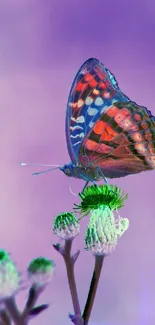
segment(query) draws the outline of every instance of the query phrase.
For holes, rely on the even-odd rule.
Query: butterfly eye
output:
[[[115,88],[118,88],[118,85],[116,80],[113,74],[107,69],[107,71],[109,78],[111,82]]]
[[[65,173],[68,175],[72,174],[71,173],[70,169],[67,167],[65,167]]]

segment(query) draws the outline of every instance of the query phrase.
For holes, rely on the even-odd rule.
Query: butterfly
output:
[[[69,95],[68,100],[66,114],[66,138],[68,151],[71,162],[63,166],[55,167],[60,169],[64,174],[68,176],[85,180],[86,184],[104,179],[106,183],[108,178],[117,178],[139,173],[143,171],[155,169],[155,118],[147,108],[138,105],[132,101],[121,91],[113,74],[96,58],[91,58],[83,63],[74,79]]]

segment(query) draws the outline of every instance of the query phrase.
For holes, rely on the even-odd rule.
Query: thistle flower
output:
[[[47,285],[52,279],[55,266],[55,265],[54,261],[48,259],[43,257],[39,257],[31,261],[27,271],[28,273],[28,277],[30,281],[32,284],[38,286],[36,287],[41,287]]]
[[[119,215],[117,209],[122,207],[124,202],[127,197],[118,187],[111,185],[104,185],[95,186],[97,185],[86,188],[82,193],[78,194],[82,200],[81,205],[76,205],[76,210],[80,210],[80,213],[85,216],[91,213],[90,220],[85,234],[85,238],[86,250],[91,250],[94,255],[109,255],[115,248],[117,244],[119,239],[127,229],[129,225],[129,220],[126,218],[121,218]],[[117,213],[113,213],[116,209]]]
[[[65,214],[65,212],[55,217],[54,222],[54,232],[59,238],[67,240],[67,239],[71,239],[78,235],[80,231],[80,227],[79,222],[75,215],[73,213],[67,212]]]
[[[5,298],[11,297],[13,295],[17,293],[20,287],[21,281],[20,277],[20,273],[18,272],[14,263],[7,252],[6,251],[1,249],[0,252],[0,298],[1,300]]]

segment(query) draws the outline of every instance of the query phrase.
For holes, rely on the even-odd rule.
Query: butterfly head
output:
[[[84,167],[80,167],[82,166],[74,165],[71,161],[69,164],[65,164],[65,165],[59,168],[66,176],[70,177],[79,178],[83,178],[82,175],[82,171]]]
[[[63,165],[65,166],[60,167],[60,169],[66,176],[70,177],[74,176],[74,167],[72,163],[68,164]]]

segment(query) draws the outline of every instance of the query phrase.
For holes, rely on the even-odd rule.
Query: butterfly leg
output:
[[[83,190],[88,186],[89,182],[89,181],[90,180],[86,181],[85,186],[84,184]]]
[[[102,176],[107,186],[109,187],[110,191],[114,193],[112,189],[110,188],[109,183],[107,179],[104,175],[101,169],[99,168],[101,167],[97,167],[100,175]]]
[[[107,178],[105,177],[100,167],[97,167],[99,173],[102,177],[107,185],[109,185]]]
[[[89,182],[92,182],[95,186],[96,184],[93,180],[89,178],[85,175],[84,176],[81,172],[80,174],[81,178],[84,180],[86,180],[86,182],[83,188],[83,190],[87,187]]]

